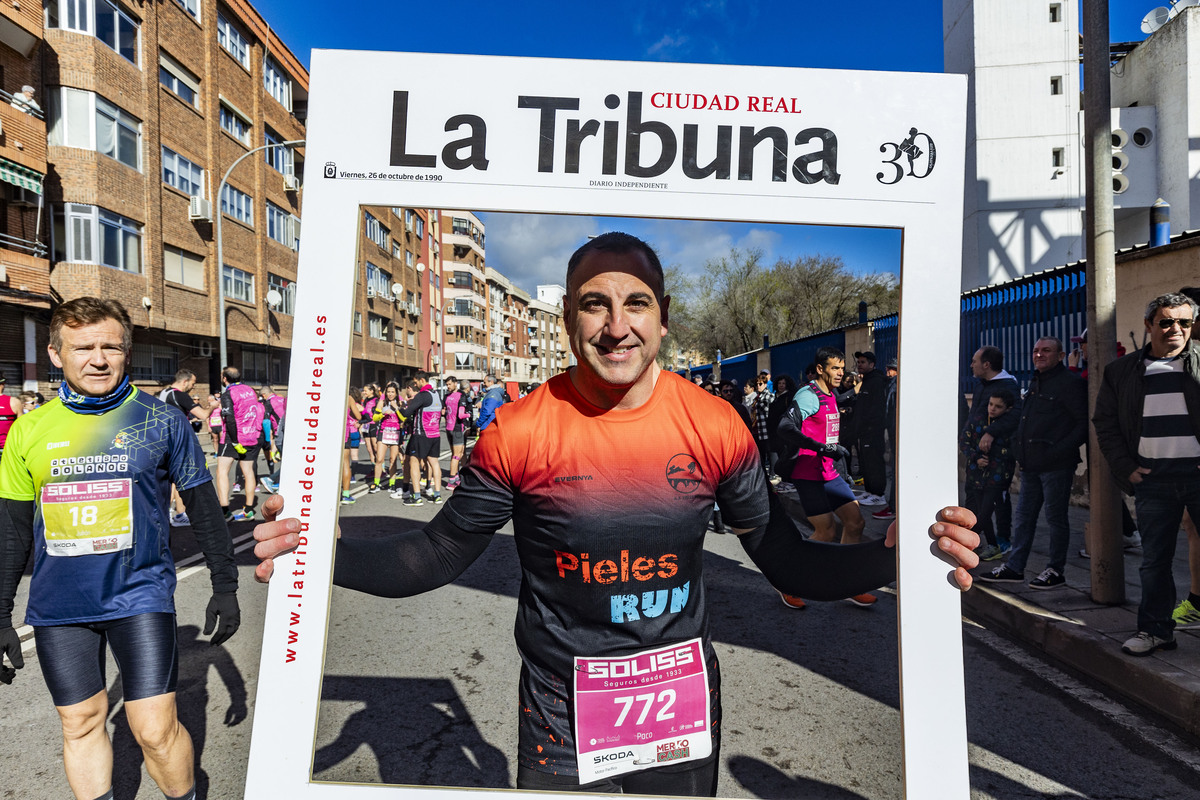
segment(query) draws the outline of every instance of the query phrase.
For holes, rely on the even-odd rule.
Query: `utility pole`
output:
[[[1094,412],[1105,366],[1115,360],[1117,339],[1116,316],[1115,241],[1113,207],[1109,16],[1108,0],[1082,0],[1082,24],[1084,51],[1084,110],[1086,178],[1085,223],[1087,253],[1086,272],[1088,333],[1088,398],[1089,418]],[[1099,447],[1093,426],[1089,425],[1088,469],[1090,504],[1090,521],[1085,539],[1090,555],[1092,600],[1101,604],[1124,603],[1124,562],[1120,508],[1122,497]]]

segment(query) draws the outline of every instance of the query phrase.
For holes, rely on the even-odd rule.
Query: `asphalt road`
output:
[[[517,656],[511,635],[519,573],[509,528],[456,583],[418,598],[385,600],[334,589],[322,706],[312,767],[317,780],[511,788],[515,778]],[[862,609],[846,603],[811,603],[803,612],[786,608],[745,557],[734,537],[711,535],[706,559],[713,637],[722,666],[724,726],[719,794],[724,797],[856,799],[902,797],[902,781],[895,597],[885,590],[874,608]],[[1016,646],[969,623],[964,627],[972,798],[1200,798],[1200,749],[1145,715],[1119,705]],[[213,649],[198,635],[210,589],[204,568],[183,567],[177,597],[181,639],[180,710],[199,752],[201,797],[240,798],[249,744],[265,592],[251,577],[253,557],[246,551],[239,553],[243,628],[229,643]],[[13,686],[0,686],[0,798],[69,798],[62,770],[57,718],[32,653]],[[111,724],[118,767],[114,781],[118,800],[160,798],[125,724],[115,667],[110,663]],[[380,492],[343,509],[342,524],[346,536],[372,536],[432,519],[436,506],[407,508]],[[194,546],[186,529],[178,529],[177,552],[185,565]],[[252,524],[235,523],[235,538],[249,534]],[[937,714],[937,709],[909,709],[909,713]]]

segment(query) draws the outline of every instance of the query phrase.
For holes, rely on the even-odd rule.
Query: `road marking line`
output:
[[[969,620],[964,619],[965,629],[983,644],[1072,698],[1096,710],[1117,725],[1169,758],[1196,772],[1200,772],[1200,755],[1193,746],[1174,734],[1149,722],[1145,715],[1139,715],[1107,695],[1090,687],[1061,670],[1028,653],[1015,644]]]

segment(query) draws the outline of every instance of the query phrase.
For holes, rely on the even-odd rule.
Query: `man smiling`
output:
[[[894,531],[885,542],[838,547],[805,541],[769,492],[752,435],[728,404],[654,363],[667,328],[669,302],[658,257],[641,239],[615,232],[598,236],[576,251],[568,263],[563,315],[578,364],[515,403],[502,407],[478,442],[459,488],[427,527],[374,540],[338,540],[334,584],[384,596],[410,596],[453,581],[486,547],[493,533],[512,518],[522,573],[515,632],[521,663],[517,788],[695,796],[715,794],[720,737],[719,671],[707,625],[708,611],[703,576],[703,539],[715,500],[754,562],[780,591],[818,599],[839,599],[888,582],[895,578]],[[974,522],[966,510],[947,509],[935,527],[941,550],[956,561],[955,579],[968,588],[977,536],[965,528]],[[298,545],[299,520],[289,519],[257,526],[258,578],[270,579],[274,557]],[[638,675],[637,723],[625,696],[608,696],[601,676]],[[275,495],[263,507],[269,521],[282,509],[283,499]],[[669,748],[670,760],[654,757]]]

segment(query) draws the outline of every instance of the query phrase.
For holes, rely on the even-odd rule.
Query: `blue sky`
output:
[[[252,0],[253,4],[306,65],[312,48],[383,50],[424,52],[932,72],[942,72],[942,0],[911,0],[901,3],[830,3],[801,0],[735,3],[716,0],[677,2],[618,0],[606,3],[512,2],[398,3],[393,0],[361,0],[341,7],[305,0]],[[896,231],[737,224],[501,215],[486,215],[488,263],[531,292],[537,283],[560,283],[567,256],[590,234],[619,228],[644,237],[658,249],[664,264],[679,264],[692,273],[700,271],[706,258],[727,253],[730,246],[763,248],[769,264],[777,258],[819,253],[839,256],[856,272],[897,271],[901,236]],[[1133,42],[1146,37],[1139,29],[1141,19],[1158,1],[1110,0],[1110,39]],[[347,9],[331,16],[330,8]]]

